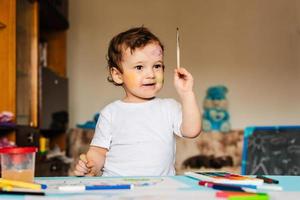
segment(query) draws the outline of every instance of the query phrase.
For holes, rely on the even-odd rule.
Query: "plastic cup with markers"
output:
[[[6,147],[8,148],[4,148],[0,149],[1,159],[1,174],[2,178],[11,180],[15,180],[27,182],[33,182],[34,180],[35,162],[35,155],[37,151],[37,147]]]

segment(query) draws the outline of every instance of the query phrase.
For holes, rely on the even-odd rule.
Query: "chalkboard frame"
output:
[[[278,133],[283,130],[286,132],[287,130],[291,130],[300,129],[300,126],[296,125],[298,126],[256,126],[246,127],[244,131],[243,151],[242,153],[241,174],[244,175],[250,175],[248,174],[247,173],[248,152],[249,146],[249,138],[256,132],[271,132]]]

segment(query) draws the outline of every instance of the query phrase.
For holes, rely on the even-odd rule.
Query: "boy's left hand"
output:
[[[174,71],[174,84],[177,91],[181,98],[182,98],[187,94],[191,92],[193,92],[193,78],[191,74],[184,68],[176,68]]]

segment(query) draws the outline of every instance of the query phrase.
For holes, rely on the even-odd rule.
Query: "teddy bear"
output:
[[[76,124],[77,128],[88,129],[95,129],[96,127],[96,125],[98,121],[100,115],[101,114],[97,113],[93,116],[93,120],[89,120],[82,124],[77,124],[77,126]]]
[[[230,130],[230,116],[228,112],[228,102],[226,96],[228,90],[226,86],[220,85],[216,85],[218,86],[213,86],[208,88],[206,94],[206,96],[203,103],[204,110],[203,115],[203,123],[202,127],[205,132],[229,132]]]

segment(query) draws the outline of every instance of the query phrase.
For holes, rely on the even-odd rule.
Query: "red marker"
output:
[[[274,179],[268,178],[264,176],[260,175],[256,175],[258,176],[255,178],[261,179],[265,182],[263,183],[274,184],[279,184],[279,181]]]
[[[215,183],[206,181],[199,181],[199,185],[211,188],[218,190],[230,191],[234,191],[245,192],[245,189],[241,187],[232,185],[220,184]]]

